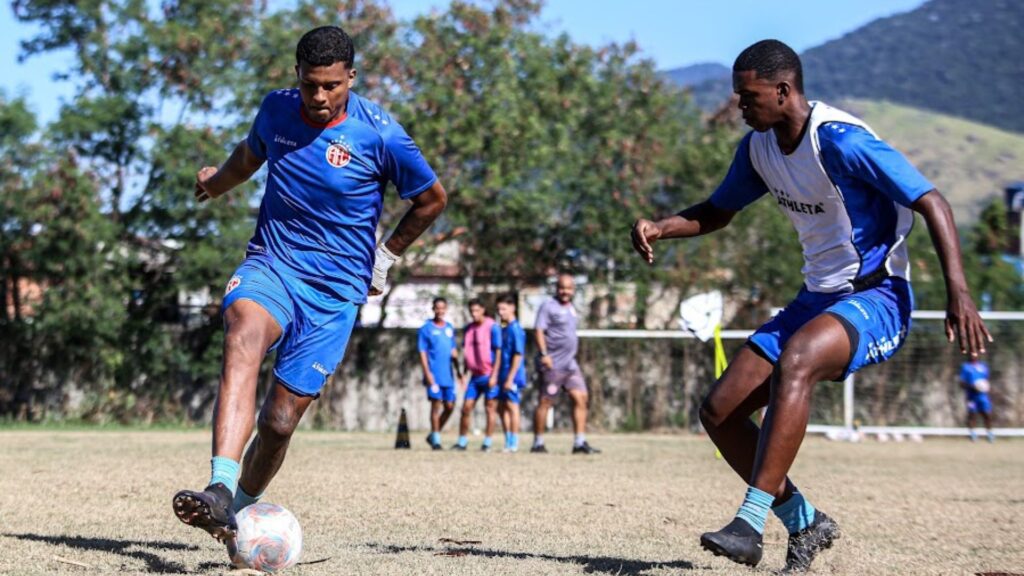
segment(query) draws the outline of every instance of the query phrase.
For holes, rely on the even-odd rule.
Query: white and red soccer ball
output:
[[[270,573],[275,573],[298,564],[302,549],[302,533],[300,525],[294,515],[282,506],[268,503],[256,503],[242,509],[236,515],[238,529],[236,534],[237,560],[252,569]]]

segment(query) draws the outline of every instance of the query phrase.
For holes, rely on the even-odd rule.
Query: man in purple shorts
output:
[[[574,404],[573,412],[574,442],[572,454],[593,454],[601,452],[587,443],[585,436],[588,400],[588,390],[576,358],[578,347],[577,325],[578,317],[572,302],[575,291],[575,282],[571,275],[563,273],[558,276],[556,297],[545,301],[538,311],[535,324],[539,355],[538,367],[540,388],[540,398],[535,414],[534,425],[535,439],[530,453],[548,453],[544,441],[547,415],[553,401],[564,387]]]

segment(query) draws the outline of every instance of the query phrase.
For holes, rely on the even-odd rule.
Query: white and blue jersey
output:
[[[773,363],[777,362],[788,339],[808,321],[825,312],[841,320],[851,340],[851,358],[842,378],[867,364],[881,362],[892,356],[905,341],[913,306],[906,241],[914,220],[910,205],[935,187],[899,153],[877,137],[866,124],[849,114],[814,101],[803,140],[791,154],[783,154],[773,131],[753,132],[744,137],[726,178],[709,200],[718,208],[737,211],[768,193],[795,226],[803,251],[805,284],[793,302],[752,336],[748,342]]]
[[[394,183],[401,199],[409,199],[430,188],[437,178],[403,127],[378,105],[350,92],[346,112],[328,125],[312,124],[304,114],[298,89],[274,91],[266,96],[247,139],[248,146],[256,156],[266,159],[268,166],[266,189],[260,208],[256,231],[249,244],[247,253],[267,256],[287,267],[291,275],[323,286],[341,298],[359,304],[365,302],[372,270],[376,238],[375,234],[382,207],[384,190],[388,180]]]
[[[455,384],[452,368],[453,351],[457,349],[457,341],[454,326],[447,321],[443,326],[438,326],[431,318],[418,331],[418,351],[426,353],[429,369],[436,385],[441,388],[453,388]]]
[[[796,228],[803,251],[805,284],[808,290],[814,292],[838,292],[851,289],[857,281],[879,273],[909,280],[909,265],[905,239],[913,224],[913,212],[907,207],[934,188],[902,155],[876,136],[868,126],[857,118],[819,102],[814,101],[804,138],[790,155],[782,154],[773,131],[752,132],[743,138],[727,177],[711,197],[710,202],[720,208],[737,211],[766,194],[770,194]]]

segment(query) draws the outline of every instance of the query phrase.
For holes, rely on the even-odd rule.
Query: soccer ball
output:
[[[294,515],[282,506],[268,503],[257,503],[244,508],[235,515],[238,528],[236,535],[237,559],[249,568],[270,573],[275,573],[298,564],[302,548],[302,534],[300,526]]]

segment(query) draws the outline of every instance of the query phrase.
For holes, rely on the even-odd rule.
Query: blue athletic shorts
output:
[[[268,259],[261,256],[249,256],[242,263],[228,282],[221,310],[225,311],[235,302],[242,299],[253,301],[270,313],[282,330],[282,335],[267,351],[278,349],[274,370],[275,377],[287,388],[299,396],[318,396],[323,386],[342,360],[358,313],[358,306],[304,281],[273,269]]]
[[[435,385],[426,387],[427,389],[427,398],[430,400],[439,400],[445,402],[456,402],[456,390],[454,386],[448,387],[439,386],[435,384]]]
[[[804,288],[790,304],[749,338],[748,343],[775,365],[789,338],[805,324],[822,313],[830,313],[842,322],[850,338],[852,349],[851,359],[840,380],[866,365],[886,361],[901,347],[911,326],[911,312],[913,308],[913,294],[909,283],[899,278],[891,277],[885,279],[875,286],[858,292],[838,293],[823,293],[811,292]]]
[[[982,413],[987,414],[992,412],[992,407],[989,395],[986,393],[978,393],[972,397],[968,397],[967,402],[967,409],[968,413]]]
[[[495,387],[499,389],[497,397],[500,401],[505,401],[514,404],[521,404],[521,387],[517,386],[512,390],[506,390],[503,386],[499,385]]]
[[[490,376],[486,375],[479,375],[471,377],[465,395],[464,400],[475,400],[480,397],[490,400],[498,398],[500,387],[496,384],[493,388],[489,387]]]

